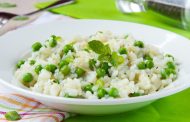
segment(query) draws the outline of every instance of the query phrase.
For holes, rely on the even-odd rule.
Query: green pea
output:
[[[60,68],[64,66],[69,64],[70,63],[65,60],[61,60],[59,64],[59,66]]]
[[[176,73],[174,69],[169,68],[165,68],[165,71],[168,76],[171,74],[175,74]]]
[[[57,41],[53,38],[54,39],[49,40],[49,46],[53,48],[54,47],[57,45]]]
[[[12,121],[20,120],[21,118],[21,116],[15,111],[9,111],[11,112],[6,112],[5,117],[7,120]]]
[[[119,50],[119,52],[122,56],[122,54],[127,54],[127,51],[125,47],[121,47]]]
[[[144,43],[141,41],[135,41],[134,46],[141,48],[144,48]]]
[[[89,62],[89,67],[91,70],[95,70],[93,69],[97,66],[95,66],[96,62],[94,59],[90,59]]]
[[[32,47],[32,51],[34,52],[39,51],[42,46],[43,45],[39,42],[37,42],[33,44]]]
[[[150,69],[154,67],[154,65],[153,61],[149,60],[148,60],[144,63],[146,63],[146,68],[149,68]]]
[[[74,58],[73,56],[69,56],[64,59],[64,60],[68,62],[68,63],[73,62]]]
[[[147,60],[153,61],[152,57],[148,55],[146,55],[145,54],[144,59]]]
[[[170,69],[170,73],[172,74],[176,74],[176,70],[174,69]]]
[[[107,62],[101,62],[100,67],[101,68],[105,70],[107,74],[110,72],[108,71],[110,67]]]
[[[37,65],[34,70],[38,75],[43,68],[42,65]]]
[[[70,67],[68,65],[66,65],[64,66],[60,69],[60,71],[64,76],[70,75],[69,74],[71,71]]]
[[[110,62],[113,66],[117,66],[123,63],[125,62],[123,61],[125,61],[123,57],[117,54],[117,52],[113,52],[111,56]]]
[[[71,56],[69,56],[64,59],[60,61],[59,66],[60,68],[65,65],[67,65],[72,62],[73,62],[74,58]]]
[[[92,87],[94,86],[91,84],[86,84],[88,85],[84,86],[83,90],[86,91],[88,91],[93,92]]]
[[[30,60],[30,63],[28,64],[33,65],[37,62],[34,60]]]
[[[132,93],[129,94],[130,97],[134,97],[141,96],[143,94],[136,92]]]
[[[97,76],[98,78],[103,77],[106,75],[106,71],[104,69],[100,68],[99,67],[96,71]]]
[[[162,72],[161,70],[161,79],[166,79],[167,78],[167,74],[164,69]]]
[[[141,62],[137,65],[138,69],[142,70],[145,69],[146,69],[146,65],[145,62]]]
[[[99,99],[100,99],[106,95],[106,90],[102,88],[99,88],[97,92],[97,95]]]
[[[30,73],[25,73],[23,76],[22,80],[24,81],[22,82],[28,83],[32,81],[33,79],[33,75]]]
[[[161,79],[165,79],[171,75],[172,74],[176,74],[176,71],[173,69],[169,68],[165,68],[162,72],[161,70]]]
[[[124,63],[125,60],[124,59],[122,56],[118,56],[117,63],[117,64],[121,64]]]
[[[79,67],[77,67],[75,71],[75,72],[77,75],[77,77],[80,77],[84,75],[86,71],[83,69]]]
[[[53,40],[59,41],[63,38],[62,37],[53,35],[51,36]]]
[[[167,67],[171,69],[175,69],[175,66],[173,62],[167,62]]]
[[[66,55],[69,51],[74,52],[75,51],[72,45],[68,44],[64,46],[63,51]]]
[[[103,80],[99,79],[94,83],[98,86],[101,87],[103,87],[105,83],[104,82]]]
[[[19,60],[21,61],[18,61],[17,65],[16,63],[16,68],[20,68],[25,62],[24,60]]]
[[[119,92],[118,89],[114,88],[111,88],[109,92],[109,96],[111,96],[115,98],[119,96]]]
[[[53,74],[57,68],[56,65],[52,64],[47,64],[44,68],[48,71],[52,72]]]

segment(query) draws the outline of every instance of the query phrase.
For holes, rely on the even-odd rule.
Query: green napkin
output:
[[[190,107],[189,103],[190,99],[190,89],[189,89],[177,94],[161,99],[145,107],[140,109],[119,114],[102,116],[96,116],[80,115],[67,119],[66,122],[190,122]],[[184,30],[180,28],[180,23],[158,14],[151,11],[149,11],[146,13],[130,14],[126,15],[119,12],[116,8],[114,0],[78,0],[76,4],[74,4],[50,10],[55,13],[62,14],[70,16],[77,18],[94,19],[103,19],[118,20],[127,21],[145,24],[154,26],[166,29],[190,38],[190,32]],[[41,4],[38,4],[37,7],[41,8],[45,6],[50,3],[45,3]]]

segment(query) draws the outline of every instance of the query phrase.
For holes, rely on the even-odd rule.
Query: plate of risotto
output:
[[[174,33],[164,30],[144,25],[126,22],[102,20],[71,20],[67,21],[54,21],[47,24],[19,29],[6,34],[0,38],[0,56],[2,57],[0,61],[0,84],[11,89],[17,93],[33,98],[53,108],[65,111],[83,114],[90,114],[97,115],[119,113],[139,108],[149,104],[156,100],[179,92],[189,87],[190,85],[189,79],[190,75],[190,59],[188,55],[190,51],[190,41],[187,39]]]

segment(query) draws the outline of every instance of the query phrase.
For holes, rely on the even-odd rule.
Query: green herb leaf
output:
[[[28,20],[30,18],[26,16],[17,16],[13,18],[13,20],[20,21]]]
[[[95,40],[91,41],[88,43],[88,44],[91,49],[95,52],[99,54],[102,54],[101,58],[102,56],[103,58],[103,54],[104,56],[110,54],[111,54],[111,50],[108,44],[106,45],[104,45],[101,41]]]
[[[12,8],[16,7],[16,4],[12,3],[11,3],[3,2],[5,3],[0,3],[0,8]]]
[[[99,54],[98,60],[101,61],[108,61],[109,63],[111,56],[112,55],[106,54],[101,54],[100,56]]]
[[[21,118],[21,116],[15,111],[9,111],[11,112],[7,112],[5,115],[5,117],[7,120],[14,121],[22,119]]]
[[[101,42],[97,40],[93,40],[89,42],[88,43],[89,47],[95,52],[99,54],[104,54],[105,49],[104,48],[104,44]]]
[[[111,54],[111,50],[108,44],[104,46],[104,54]]]
[[[121,56],[116,53],[118,52],[113,52],[111,56],[111,63],[113,66],[117,66],[123,63],[124,62],[124,58]]]

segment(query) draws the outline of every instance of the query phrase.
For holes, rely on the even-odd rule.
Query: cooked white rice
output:
[[[32,91],[54,96],[78,98],[95,99],[106,99],[130,97],[151,94],[164,88],[174,81],[177,78],[178,70],[175,60],[171,55],[167,55],[162,53],[154,46],[146,44],[140,41],[135,40],[131,35],[125,36],[116,36],[109,32],[98,32],[93,35],[83,38],[81,37],[75,38],[71,41],[63,40],[59,37],[53,36],[37,49],[32,51],[31,56],[18,65],[15,74],[16,79],[21,83],[32,90]],[[55,66],[54,71],[47,68],[49,64],[53,64]],[[66,50],[64,46],[69,44],[72,48]],[[93,58],[94,63],[91,62],[92,66],[90,68],[89,62]],[[59,62],[67,60],[67,64],[62,64]],[[36,67],[41,65],[41,68],[36,71]],[[100,43],[100,46],[94,46],[96,43]],[[75,70],[80,67],[80,72]],[[53,39],[53,47],[51,44]],[[31,75],[26,76],[27,73]],[[102,70],[99,72],[96,70]],[[103,59],[100,58],[102,55]]]

